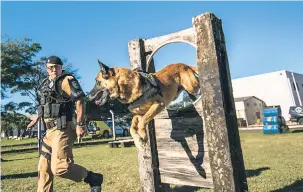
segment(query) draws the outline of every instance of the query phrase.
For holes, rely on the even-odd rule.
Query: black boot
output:
[[[84,182],[88,183],[89,184],[91,188],[91,192],[101,192],[101,185],[103,182],[103,175],[98,173],[94,173],[90,171],[88,171],[88,175],[87,176],[84,180]]]

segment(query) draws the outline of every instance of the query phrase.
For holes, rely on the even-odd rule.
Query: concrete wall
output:
[[[282,114],[286,120],[289,120],[289,107],[295,105],[298,101],[298,97],[296,97],[293,87],[291,86],[292,82],[292,79],[289,72],[285,71],[279,71],[275,72],[246,77],[232,80],[233,94],[234,98],[239,97],[255,96],[255,97],[259,98],[265,102],[267,106],[276,105],[281,105]],[[303,75],[299,74],[294,74],[296,80],[298,84],[301,97],[303,96]],[[303,103],[303,97],[302,100]]]

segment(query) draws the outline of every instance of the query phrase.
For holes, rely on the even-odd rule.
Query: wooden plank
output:
[[[191,166],[198,164],[208,168],[209,166],[210,168],[209,161],[209,157],[207,154],[209,153],[201,153],[201,155],[194,154],[190,154],[190,156],[184,151],[179,151],[177,152],[173,151],[173,152],[167,151],[163,152],[165,151],[157,153],[159,154],[159,162],[160,168],[165,168],[164,164],[165,165],[170,165],[167,167],[171,167],[173,165],[176,167],[183,168],[181,167],[189,166],[193,168],[195,168]],[[179,163],[182,162],[182,164]],[[210,169],[209,172],[211,172]]]
[[[168,162],[164,163],[162,163],[160,167],[159,167],[161,175],[164,172],[178,173],[180,178],[180,174],[184,174],[184,177],[188,177],[190,175],[195,175],[202,178],[199,179],[201,180],[205,180],[209,178],[211,178],[212,174],[211,175],[211,170],[209,166],[199,165],[192,165],[194,164],[189,165],[183,164],[185,165],[181,167],[179,166],[173,166],[177,164],[173,163],[175,164],[171,164]],[[196,166],[200,168],[203,168],[205,173],[205,176],[200,175],[199,172],[201,170],[197,170]],[[180,161],[177,163],[183,163],[182,161],[180,162]],[[171,178],[173,177],[172,175]]]
[[[212,180],[212,176],[210,166],[206,166],[210,163],[205,160],[202,165],[200,165],[188,164],[188,160],[186,159],[185,158],[182,162],[182,158],[176,159],[174,159],[178,162],[172,161],[171,163],[166,156],[165,160],[167,161],[161,161],[160,159],[160,164],[159,171],[160,169],[161,182],[164,183],[168,183],[180,185],[198,186],[201,187],[209,187],[211,188],[213,183]]]
[[[177,152],[188,151],[193,153],[204,152],[208,152],[207,148],[206,150],[201,144],[200,146],[195,143],[185,142],[173,142],[167,143],[169,142],[162,142],[164,143],[157,142],[157,146],[158,152],[166,151],[173,152]]]
[[[186,177],[184,177],[184,174],[174,174],[174,176],[170,176],[173,174],[169,172],[162,172],[161,175],[161,182],[164,183],[174,184],[179,185],[196,186],[200,187],[213,188],[213,183],[211,177],[208,178],[210,179],[202,179],[200,178],[196,175],[190,175]]]
[[[214,183],[214,191],[227,191],[242,192],[248,190],[242,153],[238,130],[230,76],[224,36],[220,19],[211,13],[207,13],[193,17],[193,25],[197,33],[197,61],[201,93],[204,122],[207,137],[210,162]]]
[[[169,162],[165,162],[167,163],[161,165],[159,169],[162,175],[162,171],[167,173],[170,172],[174,174],[180,174],[178,175],[180,178],[181,174],[184,174],[184,177],[187,177],[191,175],[195,175],[199,177],[199,180],[205,180],[211,178],[211,171],[210,166],[199,165],[205,170],[206,176],[201,176],[199,173],[199,172],[193,164],[184,164],[184,166],[180,167],[181,166],[176,166],[176,164],[175,163],[171,164]],[[200,178],[201,177],[203,178]]]

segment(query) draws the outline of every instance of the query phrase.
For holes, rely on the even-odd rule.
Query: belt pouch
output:
[[[51,113],[50,114],[51,110],[51,107],[48,103],[44,105],[44,117],[46,118],[50,117]]]
[[[51,117],[58,117],[59,115],[60,108],[60,104],[51,104]]]
[[[67,117],[66,116],[62,116],[60,117],[61,121],[61,125],[62,129],[65,129],[67,126]]]

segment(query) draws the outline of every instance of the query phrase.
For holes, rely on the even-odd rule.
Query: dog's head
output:
[[[101,68],[96,77],[96,82],[94,87],[87,96],[90,101],[95,100],[95,104],[100,105],[104,105],[108,100],[109,99],[113,100],[118,98],[119,96],[119,87],[117,81],[115,77],[115,73],[114,69],[107,66],[100,61],[98,59],[98,62]]]

